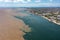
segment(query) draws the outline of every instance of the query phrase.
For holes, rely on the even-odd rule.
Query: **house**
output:
[[[60,22],[60,15],[57,15],[57,21]]]

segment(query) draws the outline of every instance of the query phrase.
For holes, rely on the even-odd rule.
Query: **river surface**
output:
[[[20,16],[14,16],[18,19],[22,19],[26,25],[30,25],[28,26],[32,28],[31,29],[32,31],[28,33],[27,33],[23,36],[25,39],[26,40],[60,40],[60,26],[48,21],[49,20],[47,20],[40,16],[32,14],[33,13],[26,12],[22,12],[20,13],[27,14],[27,16],[22,16],[24,17]]]

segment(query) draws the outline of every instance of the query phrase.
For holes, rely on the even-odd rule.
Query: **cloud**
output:
[[[60,7],[60,3],[27,3],[23,4],[19,3],[0,3],[0,7]]]

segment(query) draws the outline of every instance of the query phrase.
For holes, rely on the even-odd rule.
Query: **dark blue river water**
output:
[[[60,40],[60,26],[48,21],[48,20],[45,19],[40,16],[32,14],[30,14],[27,12],[23,12],[21,13],[28,14],[28,16],[21,17],[19,16],[15,16],[16,18],[21,19],[25,22],[25,24],[29,25],[29,28],[30,26],[32,31],[30,33],[26,33],[26,35],[22,36],[26,39],[24,40]]]

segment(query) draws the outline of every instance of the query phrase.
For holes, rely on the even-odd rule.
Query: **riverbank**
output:
[[[54,23],[58,25],[60,25],[60,22],[56,22],[58,21],[52,18],[49,19],[49,18],[42,15],[43,14],[34,13],[32,14],[38,15],[44,18],[49,21]]]
[[[46,18],[48,17],[42,16],[44,18],[51,22],[56,23],[54,24],[60,25],[60,23],[57,23],[56,20],[51,21],[53,20]]]

